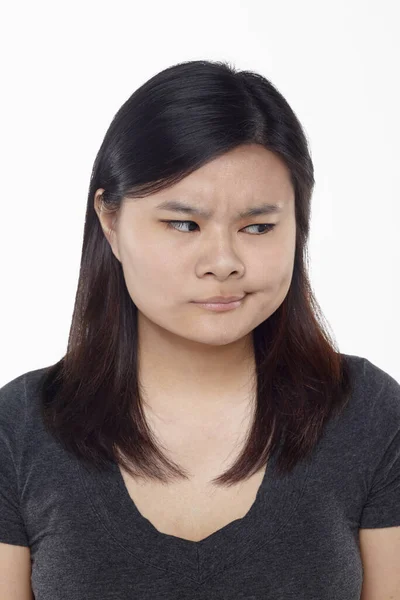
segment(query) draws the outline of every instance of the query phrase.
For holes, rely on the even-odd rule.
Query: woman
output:
[[[254,72],[239,72],[224,62],[191,61],[163,70],[135,91],[115,115],[96,158],[89,189],[79,281],[67,352],[57,364],[20,375],[1,389],[1,550],[15,566],[16,546],[25,554],[25,584],[38,600],[130,598],[157,599],[359,599],[366,571],[358,532],[400,526],[400,384],[364,357],[341,354],[325,326],[310,284],[306,265],[314,171],[304,132],[290,105],[270,82]]]

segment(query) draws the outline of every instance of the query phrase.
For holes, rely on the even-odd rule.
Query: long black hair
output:
[[[127,290],[121,265],[106,239],[94,207],[95,192],[103,187],[103,203],[106,209],[117,213],[124,197],[144,197],[172,185],[215,158],[241,145],[256,143],[275,153],[288,167],[295,194],[296,241],[293,275],[287,296],[277,310],[252,331],[257,374],[256,407],[253,424],[242,452],[233,466],[213,480],[214,484],[227,487],[247,478],[261,468],[281,444],[277,467],[280,474],[289,473],[298,462],[309,456],[322,435],[325,423],[345,407],[351,392],[351,378],[345,356],[340,353],[311,289],[307,261],[311,198],[314,185],[314,171],[305,133],[296,115],[280,92],[264,77],[252,71],[238,71],[228,63],[197,60],[174,65],[153,76],[132,94],[114,116],[95,159],[88,194],[79,278],[66,355],[46,371],[41,383],[42,414],[46,427],[70,452],[100,469],[114,459],[133,475],[166,482],[187,477],[185,470],[167,458],[144,417],[137,367],[138,348],[137,309]]]

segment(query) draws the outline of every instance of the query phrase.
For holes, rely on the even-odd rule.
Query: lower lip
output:
[[[234,302],[226,303],[199,303],[195,302],[195,304],[206,309],[219,312],[224,311],[235,309],[241,305],[245,297],[240,300]]]

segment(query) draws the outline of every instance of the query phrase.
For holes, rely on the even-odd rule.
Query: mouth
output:
[[[247,294],[240,299],[228,302],[227,303],[226,298],[222,303],[221,301],[217,302],[194,302],[196,306],[209,310],[219,312],[226,311],[238,308],[243,304]]]
[[[221,304],[226,303],[226,304],[242,300],[245,296],[246,294],[245,294],[241,296],[225,296],[227,297],[221,296],[217,296],[197,301],[194,302],[204,304],[219,303]]]

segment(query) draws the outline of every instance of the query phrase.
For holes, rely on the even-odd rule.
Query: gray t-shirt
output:
[[[355,380],[355,391],[343,414],[328,422],[321,441],[309,461],[301,461],[290,475],[278,479],[275,475],[276,453],[270,460],[254,503],[248,513],[196,543],[159,532],[137,509],[129,495],[117,464],[110,462],[110,469],[101,474],[64,450],[43,428],[35,385],[47,367],[20,375],[0,389],[0,542],[30,547],[32,563],[32,587],[36,600],[336,600],[360,600],[363,572],[359,548],[358,529],[400,526],[400,385],[395,379],[363,357],[344,355],[349,360]]]

